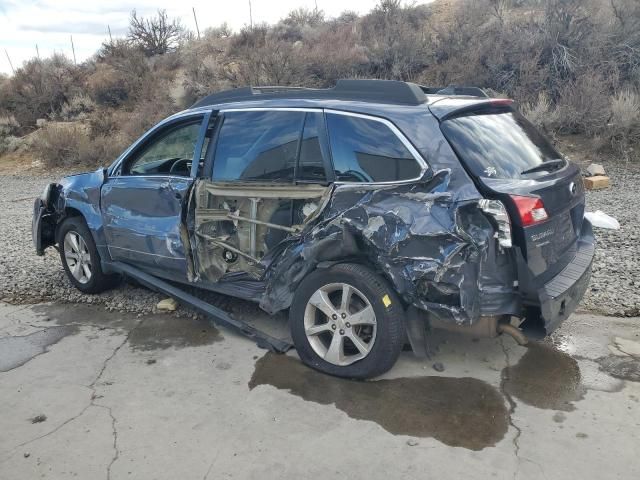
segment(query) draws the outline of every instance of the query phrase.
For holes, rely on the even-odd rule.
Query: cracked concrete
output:
[[[0,337],[24,336],[54,325],[74,325],[77,330],[15,369],[0,374],[0,478],[212,479],[229,478],[402,478],[459,477],[511,479],[636,478],[640,475],[638,452],[640,425],[640,383],[611,377],[596,361],[611,354],[610,345],[634,354],[640,340],[639,319],[619,319],[574,314],[553,339],[554,348],[577,363],[584,393],[571,401],[572,409],[549,408],[549,401],[536,407],[535,398],[522,401],[518,396],[536,389],[509,389],[504,382],[518,380],[536,386],[545,380],[521,366],[527,351],[508,337],[475,340],[442,332],[434,334],[435,358],[425,363],[404,352],[397,366],[380,379],[399,380],[411,391],[411,378],[475,379],[484,382],[502,396],[510,418],[507,432],[493,445],[476,450],[449,446],[435,437],[394,434],[377,422],[380,418],[360,408],[357,419],[349,415],[350,384],[328,380],[306,383],[307,399],[264,378],[250,389],[248,385],[265,353],[247,340],[223,330],[217,332],[192,320],[167,315],[139,317],[72,305],[15,307],[0,305]],[[403,418],[402,401],[390,396],[387,404],[371,404]],[[44,413],[48,420],[34,424],[28,419]],[[437,373],[431,366],[434,361],[442,362],[446,370]],[[282,333],[285,324],[271,326]],[[427,401],[432,395],[427,391],[420,391]],[[464,415],[450,421],[469,421]],[[297,368],[284,377],[306,370]],[[343,398],[338,406],[330,398]],[[421,405],[412,401],[413,410]]]
[[[509,359],[509,352],[504,343],[504,340],[501,336],[498,340],[505,357],[505,367],[501,372],[500,391],[506,399],[509,406],[509,425],[516,431],[511,440],[514,447],[514,454],[517,459],[520,460],[519,451],[520,449],[518,441],[523,431],[514,423],[514,415],[517,405],[513,398],[505,389],[505,381],[509,381],[509,369],[512,365]],[[517,470],[514,474],[515,479]]]

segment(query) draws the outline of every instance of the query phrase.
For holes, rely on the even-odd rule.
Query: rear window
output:
[[[541,173],[523,173],[548,161],[563,158],[554,148],[537,130],[533,125],[517,112],[508,111],[506,112],[469,115],[453,118],[442,123],[442,131],[462,160],[475,176],[494,178],[533,178]]]

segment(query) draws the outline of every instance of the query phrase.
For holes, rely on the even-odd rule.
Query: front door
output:
[[[139,144],[111,173],[101,190],[101,208],[108,249],[113,260],[128,263],[159,276],[183,280],[187,278],[187,255],[185,245],[189,245],[183,220],[184,210],[197,168],[192,168],[195,159],[200,160],[205,138],[204,116],[198,115],[175,121],[156,129],[147,135]]]

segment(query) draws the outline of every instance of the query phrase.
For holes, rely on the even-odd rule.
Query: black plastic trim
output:
[[[393,80],[347,80],[343,79],[337,81],[335,88],[319,89],[288,87],[247,87],[228,90],[206,96],[194,104],[191,108],[196,108],[213,105],[251,100],[284,99],[330,99],[373,102],[377,103],[411,105],[417,106],[426,102],[427,98],[422,88],[418,85],[412,83]]]
[[[271,336],[240,320],[235,319],[227,312],[196,297],[173,285],[132,266],[121,262],[113,262],[108,265],[111,271],[115,271],[131,277],[151,289],[165,294],[181,302],[189,305],[196,310],[212,319],[215,325],[222,325],[254,340],[259,347],[283,354],[293,347],[291,343]]]

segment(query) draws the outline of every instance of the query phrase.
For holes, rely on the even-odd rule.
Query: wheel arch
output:
[[[105,240],[102,218],[99,206],[99,202],[95,204],[71,198],[66,198],[63,191],[59,197],[57,204],[54,207],[56,218],[55,238],[57,243],[60,225],[68,218],[80,218],[86,225],[91,235],[102,260],[109,260],[110,256],[108,252],[106,238]]]

